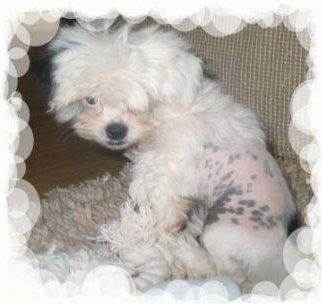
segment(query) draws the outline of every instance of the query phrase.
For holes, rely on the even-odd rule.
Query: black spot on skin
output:
[[[226,205],[226,201],[220,201],[220,200],[216,202],[214,207],[212,208],[224,207]]]
[[[223,192],[219,190],[217,191],[213,191],[212,195],[213,197],[217,197],[221,195],[222,193]]]
[[[251,175],[250,178],[251,180],[255,180],[257,177],[257,175],[255,174]]]
[[[243,193],[243,191],[241,190],[236,190],[235,194],[238,195],[242,195]]]
[[[217,172],[216,170],[216,175],[218,175],[220,173],[223,168],[223,164],[221,163],[218,167]]]
[[[250,154],[250,151],[248,150],[245,151],[247,152],[245,153]]]
[[[259,207],[260,210],[264,212],[266,212],[270,210],[270,207],[268,205],[264,205],[264,206]]]
[[[227,212],[233,214],[235,214],[235,212],[234,208],[230,207],[226,209]]]
[[[244,208],[240,206],[235,209],[237,215],[243,215],[244,213]]]
[[[275,219],[280,222],[284,221],[284,215],[282,214],[280,216],[279,214],[276,218],[275,216]]]
[[[219,161],[216,161],[215,164],[218,165],[219,165]]]
[[[232,155],[230,155],[227,163],[229,164],[233,162],[234,160],[234,156]]]
[[[238,205],[239,204],[250,208],[255,206],[255,201],[253,200],[242,200],[238,201]]]
[[[239,225],[240,224],[237,218],[231,218],[231,222],[236,225]]]
[[[214,187],[214,190],[219,190],[225,188],[225,185],[221,184],[217,185]]]
[[[256,217],[252,216],[253,217],[249,217],[249,220],[255,222],[261,222],[261,218],[260,217]]]
[[[235,187],[237,191],[238,190],[241,190],[242,189],[242,185],[240,184],[239,184]]]
[[[235,182],[231,181],[225,186],[227,187],[224,187],[228,189],[233,188],[233,183]],[[238,188],[237,186],[236,189]]]
[[[262,221],[262,219],[260,217],[256,216],[251,216],[250,218],[249,216],[249,220],[251,220],[253,222],[259,223],[259,225]]]
[[[227,188],[221,196],[220,196],[216,202],[216,204],[220,203],[224,203],[225,205],[225,203],[230,201],[230,197],[235,194],[235,189],[233,188]]]
[[[225,206],[225,202],[221,201],[219,202],[215,202],[214,206],[210,208],[209,208],[205,224],[210,224],[218,221],[219,219],[219,215],[222,214],[229,212],[229,208],[228,210]]]
[[[205,162],[205,168],[208,168],[209,166],[212,162],[212,160],[211,159],[207,159]]]
[[[217,194],[221,192],[221,189],[217,187],[216,186],[213,190],[213,195]]]
[[[269,228],[269,226],[263,221],[259,221],[258,224],[262,227]]]
[[[260,228],[257,226],[253,226],[251,227],[255,230],[258,230]]]
[[[217,208],[215,209],[218,215],[219,214],[225,214],[228,210],[227,209],[223,207],[224,208]]]
[[[254,216],[262,217],[263,215],[263,213],[257,210],[254,210],[250,213]]]
[[[224,184],[219,184],[214,187],[213,194],[218,194],[223,191],[223,192],[213,203],[213,207],[209,208],[208,215],[206,222],[208,224],[219,220],[219,214],[229,213],[234,214],[240,215],[244,214],[244,209],[241,205],[235,209],[232,206],[226,207],[226,204],[231,201],[231,197],[243,193],[241,190],[237,189],[242,186],[232,187],[232,182],[227,186]],[[255,205],[255,200],[245,200],[240,203],[242,206],[243,204],[251,207]]]
[[[236,153],[238,154],[230,155],[229,156],[227,164],[228,163],[229,164],[233,162],[235,160],[240,158],[241,157],[240,153]]]
[[[211,208],[208,212],[208,213],[207,217],[205,221],[205,225],[207,225],[217,222],[219,219],[218,212],[215,210],[211,210]]]
[[[256,161],[258,160],[258,156],[254,154],[251,154],[252,159]]]
[[[207,149],[211,149],[213,153],[215,153],[220,149],[212,143],[209,143],[203,146],[205,147],[203,148]]]
[[[272,228],[276,226],[278,224],[274,221],[274,217],[272,216],[270,216],[266,218],[267,223],[269,228]]]
[[[229,172],[223,176],[220,180],[221,182],[225,181],[231,177],[234,172],[232,171]]]

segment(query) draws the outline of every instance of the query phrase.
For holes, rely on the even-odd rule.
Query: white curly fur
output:
[[[162,31],[155,27],[150,27],[136,31],[126,25],[119,29],[98,33],[91,33],[78,26],[61,28],[56,38],[49,46],[49,51],[54,53],[52,74],[54,89],[49,105],[59,122],[71,122],[73,129],[82,137],[95,141],[112,150],[127,150],[126,156],[132,161],[132,180],[129,191],[130,196],[139,209],[151,207],[157,222],[158,250],[153,247],[146,249],[148,258],[144,258],[142,250],[132,247],[120,253],[126,262],[146,268],[139,279],[144,280],[145,273],[158,268],[150,266],[149,261],[154,265],[156,260],[165,259],[172,269],[155,270],[160,276],[149,281],[155,283],[171,275],[178,278],[187,277],[214,276],[217,272],[217,263],[197,241],[191,225],[191,212],[195,209],[200,193],[201,176],[197,169],[206,145],[210,143],[219,148],[239,144],[255,144],[264,145],[264,134],[258,121],[253,113],[224,94],[217,83],[203,76],[201,60],[190,51],[187,43],[175,33]],[[126,130],[126,134],[112,136],[108,135],[108,128],[116,124]],[[293,204],[289,203],[289,214],[294,210]],[[182,230],[188,220],[188,229]],[[255,259],[260,259],[260,255],[254,255]]]

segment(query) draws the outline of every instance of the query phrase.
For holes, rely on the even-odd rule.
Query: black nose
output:
[[[106,127],[106,134],[109,139],[114,141],[118,141],[122,140],[126,137],[128,129],[127,128],[124,124],[118,123],[114,123],[109,125]]]

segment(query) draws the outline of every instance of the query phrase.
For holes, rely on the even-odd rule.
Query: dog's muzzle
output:
[[[127,126],[121,123],[115,123],[107,125],[105,132],[106,130],[106,135],[108,139],[111,144],[116,145],[124,144],[124,141],[126,137],[128,130]]]

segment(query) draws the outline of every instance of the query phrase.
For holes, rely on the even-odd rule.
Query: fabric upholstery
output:
[[[223,37],[216,37],[209,34],[200,27],[188,32],[176,31],[181,35],[187,38],[194,52],[203,59],[205,63],[204,67],[205,73],[219,81],[222,85],[224,91],[235,97],[235,99],[248,107],[255,112],[265,128],[268,146],[275,156],[298,158],[289,142],[288,131],[291,120],[290,103],[295,88],[304,81],[308,70],[306,62],[307,50],[302,47],[295,33],[287,29],[283,24],[272,28],[263,28],[255,24],[249,24],[238,33]],[[167,30],[175,30],[170,25],[162,26]]]

